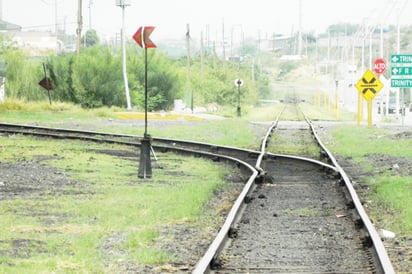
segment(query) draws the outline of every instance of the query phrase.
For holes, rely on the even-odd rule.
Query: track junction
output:
[[[394,273],[391,263],[380,239],[363,208],[361,203],[347,175],[327,149],[319,139],[310,120],[305,117],[299,122],[283,122],[281,113],[270,126],[263,140],[259,151],[181,140],[153,138],[152,145],[155,151],[165,152],[169,151],[209,158],[216,162],[233,162],[249,179],[245,182],[243,190],[233,205],[219,233],[193,269],[193,273],[309,273]],[[139,147],[140,141],[137,136],[29,126],[25,125],[0,124],[0,131],[4,134],[25,134],[64,139],[76,139],[100,142],[117,143]],[[312,140],[312,144],[303,144],[304,149],[291,155],[280,153],[276,138],[286,133],[285,140],[306,142]],[[308,152],[307,147],[317,147],[317,151]]]

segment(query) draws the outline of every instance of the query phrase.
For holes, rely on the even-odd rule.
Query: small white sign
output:
[[[243,80],[240,79],[236,79],[234,82],[235,86],[238,87],[243,86],[244,83]]]

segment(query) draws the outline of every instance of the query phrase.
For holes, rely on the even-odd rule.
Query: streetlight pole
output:
[[[129,88],[128,83],[127,73],[126,56],[126,49],[125,28],[125,7],[131,5],[131,1],[129,0],[116,0],[116,5],[122,8],[122,28],[121,32],[122,48],[123,77],[124,81],[125,91],[126,96],[127,110],[130,111],[131,109],[131,104]]]
[[[77,38],[77,54],[81,53],[80,52],[81,40],[82,22],[82,0],[78,0],[78,11],[77,22],[78,26],[76,30]]]

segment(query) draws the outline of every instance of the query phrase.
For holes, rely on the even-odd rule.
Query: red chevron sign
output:
[[[155,27],[153,26],[146,26],[144,27],[140,27],[137,31],[133,36],[133,39],[137,42],[140,47],[145,48],[156,48],[156,45],[151,41],[149,37],[153,31]]]

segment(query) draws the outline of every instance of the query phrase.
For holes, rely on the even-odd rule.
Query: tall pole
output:
[[[131,103],[129,90],[128,83],[127,73],[126,54],[126,48],[125,29],[125,5],[123,5],[122,8],[122,47],[123,67],[123,74],[125,90],[127,103],[127,110],[131,110]]]
[[[400,25],[399,20],[401,13],[401,8],[399,5],[397,8],[397,46],[397,54],[400,54]],[[398,88],[396,92],[396,101],[395,114],[397,115],[399,114],[400,104],[400,92],[403,90],[400,88]],[[387,109],[389,109],[389,103],[387,106]]]
[[[203,80],[204,72],[204,42],[203,31],[201,31],[200,48],[200,54],[201,68],[201,72],[200,70],[201,76],[201,80]]]
[[[88,5],[89,11],[89,29],[92,29],[92,22],[91,18],[92,16],[91,7],[93,3],[93,1],[91,0],[89,0],[89,7]]]
[[[302,0],[299,0],[299,26],[298,43],[298,56],[301,56],[302,54]]]
[[[373,70],[372,69],[372,65],[373,67],[372,60],[372,32],[373,32],[372,30],[368,30],[369,32],[369,67],[368,65],[369,69]]]
[[[366,18],[363,18],[363,27],[362,44],[361,63],[361,71],[363,72],[365,69],[365,48],[367,31],[366,30]],[[358,92],[358,101],[357,99],[358,104],[357,123],[357,125],[360,125],[363,115],[363,101],[362,96],[360,92]]]
[[[223,57],[224,62],[226,59],[225,44],[225,28],[224,19],[222,19],[222,43]]]
[[[58,32],[58,0],[55,0],[54,7],[55,5],[55,33],[57,36]]]
[[[147,54],[147,48],[144,49],[145,63],[145,77],[144,81],[145,85],[145,127],[144,136],[145,138],[148,137],[148,133],[147,128],[148,120],[147,115],[148,117],[148,84],[147,86],[148,78],[148,72],[147,65],[148,67]]]
[[[384,58],[383,40],[383,20],[381,20],[380,25],[380,58]]]
[[[194,97],[193,90],[191,86],[190,67],[191,52],[190,49],[190,28],[188,23],[187,26],[186,38],[187,54],[187,82],[188,88],[189,88],[191,93],[190,98],[191,96],[190,103],[191,111],[193,114],[194,110]]]
[[[81,40],[82,22],[82,0],[78,0],[78,13],[77,20],[78,26],[76,30],[77,38],[77,54],[81,53],[80,52]]]
[[[126,49],[125,28],[125,7],[130,5],[130,1],[124,0],[119,0],[121,1],[116,1],[118,6],[122,8],[122,27],[121,31],[122,49],[122,66],[124,83],[126,99],[127,107],[128,112],[132,109],[131,106],[130,94],[129,90],[127,74],[126,53]]]
[[[43,66],[45,77],[44,79],[46,80],[46,87],[48,94],[49,102],[51,106],[52,103],[51,95],[50,91],[51,85],[49,81],[49,79],[47,75],[46,65],[47,64],[43,63]]]

